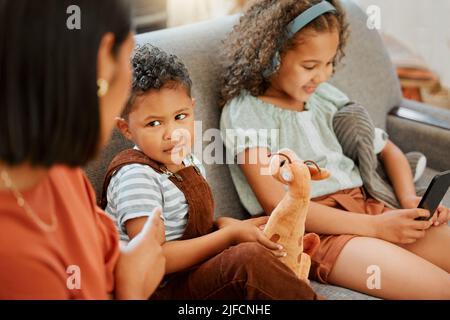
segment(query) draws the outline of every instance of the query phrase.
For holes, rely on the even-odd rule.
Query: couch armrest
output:
[[[434,169],[440,171],[444,171],[450,169],[450,110],[442,109],[409,100],[403,100],[399,107],[392,109],[387,118],[387,130],[391,140],[405,152],[414,151],[419,151],[423,153],[427,156],[429,166]]]

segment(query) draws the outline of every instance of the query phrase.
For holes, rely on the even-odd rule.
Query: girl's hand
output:
[[[431,219],[431,222],[432,220],[434,226],[438,226],[442,224],[446,224],[449,221],[450,217],[450,209],[440,205]],[[402,207],[405,208],[417,208],[422,198],[423,197],[413,196],[406,199],[403,199],[402,203]]]
[[[416,221],[415,219],[419,217],[428,217],[429,213],[427,210],[414,208],[415,209],[402,209],[389,211],[379,215],[373,216],[375,223],[376,237],[390,242],[402,244],[411,244],[425,236],[425,231],[432,225],[433,221]]]
[[[431,220],[434,222],[434,226],[438,226],[443,224],[447,224],[450,219],[450,209],[440,205],[437,210],[433,216]]]
[[[230,228],[232,244],[235,245],[246,242],[258,242],[266,248],[270,250],[275,256],[282,257],[286,256],[286,252],[284,251],[282,246],[268,239],[260,228],[262,225],[266,224],[269,217],[264,215],[263,217],[255,218],[250,219],[241,221],[237,220],[233,223],[228,225],[227,228]]]
[[[162,251],[160,235],[161,230],[164,230],[164,226],[160,217],[161,213],[161,209],[157,209],[151,218],[147,219],[142,231],[125,246],[121,248],[121,254],[115,268],[115,274],[116,282],[115,295],[116,299],[148,299],[159,284],[165,273],[165,258]]]

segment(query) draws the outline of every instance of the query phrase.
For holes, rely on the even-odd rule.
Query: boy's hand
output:
[[[449,221],[450,217],[450,209],[440,205],[437,209],[431,220],[432,221],[434,226],[438,226],[442,224],[445,224]],[[406,209],[410,209],[417,208],[422,198],[423,197],[413,196],[402,200],[402,207]]]
[[[258,242],[273,253],[276,257],[282,257],[286,256],[286,253],[281,245],[278,244],[269,240],[260,228],[262,225],[266,224],[269,218],[267,215],[262,217],[254,218],[246,220],[241,221],[237,220],[233,223],[228,225],[227,228],[230,228],[232,240],[232,244],[235,245],[246,242]]]
[[[390,242],[402,244],[408,244],[413,243],[419,239],[423,238],[425,235],[425,231],[432,225],[433,221],[417,221],[416,218],[421,217],[428,217],[430,212],[426,210],[414,208],[415,209],[401,209],[389,211],[379,215],[373,216],[375,223],[376,237]]]
[[[266,223],[267,223],[269,216],[261,216],[263,217],[252,218],[245,220],[241,220],[229,217],[219,217],[216,222],[215,222],[218,229],[221,229],[228,226],[233,224],[238,223],[245,221],[245,222],[253,224],[260,228],[262,231],[264,228]]]
[[[249,223],[256,226],[257,227],[263,230],[269,219],[269,216],[261,216],[261,217],[246,219],[248,220],[244,220],[244,222]]]
[[[219,217],[215,222],[217,228],[220,229],[221,229],[230,225],[236,223],[240,222],[240,220],[234,218],[228,217]]]

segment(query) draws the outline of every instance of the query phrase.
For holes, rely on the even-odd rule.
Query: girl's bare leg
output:
[[[447,225],[436,226],[438,227],[433,226],[428,229],[425,234],[425,237],[416,241],[415,243],[401,246],[411,252],[425,259],[444,270],[450,273],[450,227]]]
[[[333,284],[385,299],[450,299],[450,276],[448,272],[419,256],[399,246],[376,238],[357,237],[350,240],[342,250],[329,276],[329,282]]]

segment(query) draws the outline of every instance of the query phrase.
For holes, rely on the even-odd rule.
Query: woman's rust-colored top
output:
[[[62,166],[52,167],[47,176],[35,187],[22,193],[29,206],[45,223],[50,224],[52,214],[57,217],[57,229],[53,232],[47,232],[41,229],[18,204],[13,194],[7,190],[0,190],[0,299],[107,299],[114,288],[114,268],[119,255],[119,238],[113,222],[96,204],[95,194],[91,185],[80,168],[72,169]]]

